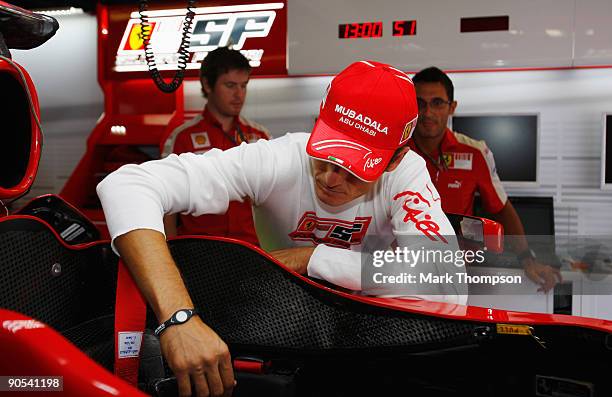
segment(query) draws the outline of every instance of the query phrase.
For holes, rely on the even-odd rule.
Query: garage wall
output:
[[[456,86],[456,96],[459,102],[458,113],[540,113],[540,174],[541,186],[537,188],[509,189],[510,194],[519,195],[554,196],[557,234],[563,235],[612,234],[612,191],[602,191],[599,187],[601,156],[602,113],[612,111],[612,69],[471,73],[458,73],[450,75]],[[58,16],[61,27],[56,36],[43,46],[31,51],[13,51],[14,59],[27,68],[36,84],[40,99],[45,139],[39,174],[28,197],[59,191],[85,151],[86,140],[102,110],[103,98],[96,80],[96,18],[89,15]],[[245,115],[267,126],[276,137],[288,131],[308,131],[313,125],[320,100],[331,77],[276,78],[251,80]],[[198,81],[185,84],[186,109],[199,109],[203,104]]]
[[[11,50],[14,60],[26,68],[36,86],[41,110],[41,121],[44,133],[43,149],[37,177],[29,194],[14,204],[12,208],[19,208],[28,198],[51,192],[58,193],[84,153],[87,138],[95,125],[103,110],[103,95],[97,81],[96,29],[97,25],[95,16],[84,14],[56,16],[60,26],[56,35],[40,47],[27,51]]]
[[[555,203],[555,223],[557,235],[573,235],[612,234],[612,191],[600,189],[602,125],[603,112],[612,112],[612,69],[581,69],[572,70],[496,72],[476,73],[454,73],[450,75],[455,85],[455,96],[459,103],[456,113],[540,113],[540,186],[528,188],[508,188],[509,195],[534,196],[553,196]],[[249,86],[249,98],[244,114],[267,126],[276,137],[288,131],[307,131],[312,127],[322,95],[331,77],[310,77],[287,79],[254,79]],[[186,92],[186,106],[201,105],[197,82],[192,82]]]

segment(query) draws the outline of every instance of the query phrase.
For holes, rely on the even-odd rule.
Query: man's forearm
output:
[[[177,236],[178,234],[177,230],[178,214],[168,214],[164,216],[164,225],[165,233],[167,238]]]
[[[163,234],[156,231],[145,229],[138,229],[115,238],[115,245],[125,263],[135,280],[140,290],[155,312],[159,321],[165,321],[177,310],[181,308],[192,308],[193,304],[178,270],[169,250]]]
[[[494,220],[502,224],[504,228],[504,232],[505,236],[511,236],[511,242],[512,250],[516,253],[521,253],[528,249],[528,243],[525,237],[525,232],[521,221],[512,204],[508,200],[502,210],[493,215]]]

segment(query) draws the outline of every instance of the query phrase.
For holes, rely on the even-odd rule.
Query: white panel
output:
[[[31,50],[11,50],[14,60],[26,68],[37,88],[41,108],[69,106],[103,102],[102,92],[97,81],[97,54],[96,49],[97,37],[96,33],[97,29],[96,17],[88,14],[73,15],[56,17],[60,26],[55,36],[41,46]]]
[[[612,112],[612,69],[469,73],[453,73],[449,75],[455,84],[458,111],[465,113],[540,113],[540,188],[507,188],[510,195],[552,196],[555,200],[555,225],[557,235],[595,234],[612,233],[612,191],[602,191],[599,185],[601,146],[601,120],[603,112]],[[43,112],[42,121],[46,134],[39,174],[29,196],[59,191],[85,150],[86,140],[102,110],[102,97],[96,81],[95,17],[87,15],[60,18],[58,35],[44,46],[29,52],[14,51],[15,58],[30,71],[37,85]],[[331,77],[309,77],[302,78],[252,79],[243,114],[268,127],[275,137],[290,131],[309,131],[318,112],[318,106]],[[198,81],[190,81],[185,86],[186,109],[201,109],[204,103]],[[305,54],[308,62],[315,62],[324,55],[319,50]],[[396,12],[390,17],[398,19],[411,19],[412,12]],[[315,21],[324,20],[327,9],[317,11],[320,16]],[[562,1],[550,10],[563,10],[566,3]],[[347,23],[356,16],[347,10]],[[485,15],[474,11],[468,14],[466,5],[464,15]],[[440,2],[435,2],[428,6],[433,11]],[[412,6],[404,5],[402,9],[411,10]]]
[[[97,81],[97,24],[95,15],[85,14],[56,16],[60,26],[55,36],[42,46],[27,51],[11,50],[14,59],[27,70],[35,84],[41,109],[41,121],[44,133],[44,139],[39,170],[32,188],[28,194],[13,204],[13,208],[18,208],[32,198],[42,194],[59,192],[85,152],[87,138],[93,129],[97,120],[103,111],[103,95]]]
[[[565,158],[560,163],[560,167],[559,172],[564,176],[562,180],[562,187],[566,189],[569,194],[571,188],[583,188],[594,187],[598,185],[600,181],[599,175],[600,169],[600,164],[598,160],[586,159],[575,159]]]
[[[488,284],[478,284],[470,285],[470,294],[468,297],[468,305],[482,307],[514,311],[537,313],[551,313],[553,308],[552,294],[537,293],[538,285],[525,278],[524,272],[520,269],[504,269],[473,266],[468,269],[468,273],[473,276],[478,275],[499,275],[520,276],[524,278],[522,284],[514,284],[498,285],[492,286]]]
[[[612,19],[612,2],[609,0],[577,0],[576,5],[575,46],[575,65],[599,65],[603,64],[608,65],[612,64],[612,24],[610,23]]]
[[[581,316],[585,317],[601,319],[612,320],[612,305],[610,302],[611,298],[610,295],[582,295],[582,301]]]
[[[383,8],[379,2],[338,0],[332,2],[325,0],[288,0],[288,61],[290,74],[307,74],[336,73],[352,62],[362,59],[372,59],[389,63],[405,70],[416,70],[433,64],[446,69],[467,69],[515,67],[571,66],[572,52],[574,13],[574,0],[540,0],[536,2],[528,0],[507,1],[465,0],[458,2],[450,2],[442,0],[420,1],[386,0]],[[460,33],[460,18],[465,17],[480,17],[509,15],[510,19],[509,31],[492,32]],[[383,21],[384,37],[369,39],[338,39],[338,25],[345,23]],[[391,31],[394,20],[417,20],[417,36],[392,37]]]

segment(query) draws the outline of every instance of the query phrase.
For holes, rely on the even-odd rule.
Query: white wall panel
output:
[[[509,188],[510,195],[554,196],[556,231],[561,235],[612,233],[612,192],[599,189],[601,126],[602,113],[612,111],[612,69],[589,69],[515,72],[451,73],[459,103],[458,112],[473,113],[540,113],[540,188]],[[60,17],[60,28],[56,37],[40,48],[28,52],[14,51],[14,57],[32,74],[40,96],[43,116],[42,120],[46,133],[39,174],[28,197],[44,193],[58,192],[84,152],[86,140],[102,110],[102,96],[96,82],[95,19],[92,15]],[[252,79],[244,115],[267,126],[276,137],[290,131],[309,131],[313,124],[321,98],[331,77]],[[190,81],[185,86],[186,109],[201,109],[204,103],[200,93],[199,81]],[[322,53],[309,53],[305,62],[314,62]],[[326,8],[313,11],[323,20],[326,16]],[[411,19],[411,14],[394,13],[392,17]],[[438,3],[434,2],[427,6],[434,9]],[[591,4],[600,0],[581,0]],[[349,8],[346,21],[352,17]],[[332,4],[353,4],[346,1]]]
[[[555,203],[556,230],[559,235],[594,234],[612,234],[612,191],[602,191],[599,186],[602,126],[601,122],[602,114],[607,111],[612,112],[612,74],[610,69],[469,73],[453,73],[449,76],[454,81],[459,113],[538,113],[540,117],[540,186],[532,188],[508,188],[509,194],[527,196],[553,196]],[[276,137],[288,131],[310,130],[320,102],[331,77],[310,77],[306,78],[272,79],[254,79],[249,86],[249,95],[244,114],[268,127]]]
[[[40,47],[27,51],[11,50],[14,60],[26,68],[36,86],[41,110],[41,121],[44,133],[44,140],[38,174],[30,192],[23,198],[13,204],[13,208],[18,208],[31,198],[42,194],[59,192],[85,152],[87,139],[103,110],[103,95],[97,81],[97,25],[95,16],[87,14],[57,16],[60,27],[55,36]]]
[[[60,26],[55,36],[41,46],[31,50],[11,50],[14,60],[26,68],[36,86],[38,92],[41,108],[54,107],[66,107],[74,105],[93,104],[102,104],[103,100],[102,92],[97,81],[97,24],[95,16],[83,14],[54,17],[58,20]]]
[[[608,0],[576,0],[576,7],[575,34],[575,65],[596,65],[603,64],[608,65],[612,64],[612,1]]]
[[[507,67],[525,67],[570,66],[572,62],[573,28],[574,24],[574,0],[522,0],[510,1],[464,0],[460,1],[432,0],[426,2],[413,0],[387,0],[383,2],[360,1],[288,0],[288,61],[290,74],[336,73],[352,62],[362,59],[376,59],[406,70],[416,70],[432,64],[448,69],[474,69]],[[465,17],[480,17],[509,15],[509,31],[460,33],[460,18]],[[367,39],[338,39],[338,25],[346,23],[383,21],[384,37]],[[417,36],[393,37],[391,33],[392,25],[395,20],[417,20]]]

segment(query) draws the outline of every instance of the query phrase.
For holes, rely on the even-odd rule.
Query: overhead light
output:
[[[556,29],[545,29],[545,33],[549,36],[552,37],[562,37],[564,36],[564,32],[560,30]]]
[[[35,10],[34,12],[39,14],[43,14],[49,16],[61,16],[76,15],[83,14],[84,10],[81,8],[69,7],[71,8],[65,8],[46,10]]]

